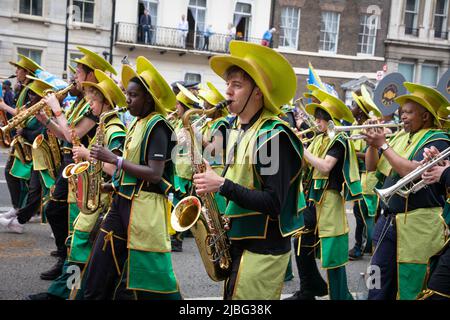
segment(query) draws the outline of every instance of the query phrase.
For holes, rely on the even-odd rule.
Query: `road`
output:
[[[51,233],[50,226],[38,223],[27,223],[24,234],[15,234],[0,230],[0,300],[19,300],[30,294],[46,291],[51,282],[40,280],[39,274],[48,269],[56,262],[56,258],[50,257],[49,252],[55,249],[54,240],[50,237]],[[178,279],[183,297],[187,299],[220,299],[222,292],[222,284],[211,281],[205,272],[193,238],[186,238],[183,245],[183,252],[173,253],[172,258],[176,275]],[[370,258],[365,255],[362,260],[351,262],[347,265],[348,285],[352,294],[357,291],[360,273],[365,271]],[[7,157],[7,153],[3,150],[0,154],[0,211],[7,211],[11,206],[10,198],[4,176],[4,168]],[[286,297],[299,289],[299,278],[294,261],[293,265],[294,273],[294,279],[285,283],[282,298]],[[349,208],[347,213],[351,230],[349,248],[353,246],[353,236],[355,225],[355,220]],[[325,279],[325,274],[322,269],[322,274]]]

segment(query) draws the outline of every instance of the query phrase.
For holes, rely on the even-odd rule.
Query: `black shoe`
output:
[[[50,294],[46,292],[42,292],[42,293],[35,294],[27,296],[24,300],[64,300],[63,298]]]
[[[172,248],[171,252],[181,252],[183,251],[182,246],[183,242],[175,238],[174,239],[173,238],[171,242]]]
[[[349,260],[353,261],[362,259],[363,255],[363,254],[359,248],[355,247],[349,251]]]
[[[43,280],[54,280],[59,277],[62,273],[64,262],[65,259],[61,257],[59,257],[58,260],[54,266],[49,270],[45,272],[41,273],[40,278]]]
[[[294,293],[295,294],[287,298],[283,299],[284,300],[316,300],[314,295],[310,293],[299,291],[298,291]]]

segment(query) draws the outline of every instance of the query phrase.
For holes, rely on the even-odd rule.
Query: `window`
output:
[[[300,9],[293,7],[283,7],[281,11],[280,38],[280,42],[279,47],[286,47],[294,49],[298,48],[299,27],[300,23]]]
[[[79,11],[79,19],[77,19],[77,21],[85,23],[89,23],[93,24],[94,22],[94,10],[95,0],[73,0],[73,6],[77,7],[79,9],[75,11],[78,13]]]
[[[408,0],[406,1],[405,14],[405,34],[407,34],[417,36],[418,34],[418,1],[416,0]]]
[[[188,22],[193,24],[196,36],[192,47],[199,49],[203,48],[204,42],[203,32],[205,31],[206,4],[206,0],[190,0],[188,8]]]
[[[184,79],[185,82],[190,83],[200,83],[201,81],[201,75],[196,73],[186,73]]]
[[[42,50],[38,50],[26,48],[17,48],[17,53],[20,54],[21,54],[31,59],[37,63],[37,64],[41,65]]]
[[[374,55],[375,49],[376,35],[378,23],[378,17],[370,15],[362,15],[360,18],[360,28],[358,46],[358,52],[363,54]]]
[[[250,31],[250,25],[251,15],[252,9],[250,4],[246,3],[237,2],[235,8],[233,24],[236,29],[236,39],[239,40],[251,41],[248,38]]]
[[[338,35],[339,29],[340,14],[335,12],[322,12],[322,17],[320,35],[320,50],[335,53],[337,52]]]
[[[399,63],[398,68],[398,72],[402,74],[408,82],[414,82],[414,77],[415,65],[412,63]]]
[[[420,80],[421,84],[433,87],[437,87],[438,75],[438,69],[439,69],[437,65],[431,65],[423,64],[422,67],[421,78]]]
[[[20,0],[20,2],[19,13],[24,14],[38,16],[42,16],[42,11],[43,13],[42,6],[42,0]]]
[[[435,38],[438,38],[447,39],[447,20],[448,4],[448,0],[437,0],[436,5],[436,7],[434,17],[434,22]]]

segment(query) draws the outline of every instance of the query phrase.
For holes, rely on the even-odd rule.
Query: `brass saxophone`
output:
[[[0,139],[5,145],[9,145],[10,141],[7,140],[10,132],[12,129],[16,128],[24,123],[28,119],[36,114],[43,108],[46,106],[45,102],[41,99],[40,101],[28,108],[20,112],[8,121],[6,125],[0,127]],[[57,99],[59,99],[66,95],[71,89],[75,85],[72,83],[65,88],[56,92],[55,93]],[[46,93],[50,93],[52,90],[46,90]]]
[[[200,196],[203,207],[197,197],[193,196],[189,196],[182,199],[176,206],[171,214],[171,221],[173,229],[180,232],[190,229],[196,241],[206,272],[213,281],[221,281],[227,278],[231,269],[231,256],[229,250],[229,240],[226,234],[226,224],[219,211],[213,193],[211,193]],[[232,102],[229,100],[225,100],[212,108],[206,111],[199,109],[193,109],[189,110],[183,115],[182,120],[184,128],[189,132],[190,140],[190,155],[195,173],[201,173],[206,171],[206,167],[202,160],[199,165],[194,159],[201,159],[201,148],[196,148],[195,141],[196,141],[194,131],[190,122],[190,117],[197,113],[201,113],[206,116],[212,115],[217,110],[227,106]]]
[[[58,139],[56,137],[51,131],[47,130],[47,138],[46,140],[44,134],[39,134],[33,142],[32,147],[35,150],[40,150],[45,160],[49,173],[52,178],[56,180],[59,168],[61,164],[62,157],[61,156],[61,151]],[[51,117],[52,113],[51,109],[47,106],[45,106],[44,109],[48,117]]]
[[[76,193],[77,204],[81,212],[85,214],[93,214],[97,211],[101,204],[100,202],[102,178],[102,172],[103,162],[94,159],[91,161],[84,161],[77,164],[71,169],[71,175],[74,175],[77,179],[76,186],[77,184]],[[104,146],[105,132],[105,121],[109,116],[127,110],[123,107],[121,108],[116,108],[111,111],[101,114],[96,132],[96,139],[95,144],[102,146]]]

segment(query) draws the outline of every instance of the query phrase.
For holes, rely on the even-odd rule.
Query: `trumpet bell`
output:
[[[193,196],[189,196],[184,198],[176,205],[171,214],[171,224],[173,229],[178,232],[182,232],[187,230],[191,228],[198,220],[200,216],[202,207],[200,201],[197,197]]]

